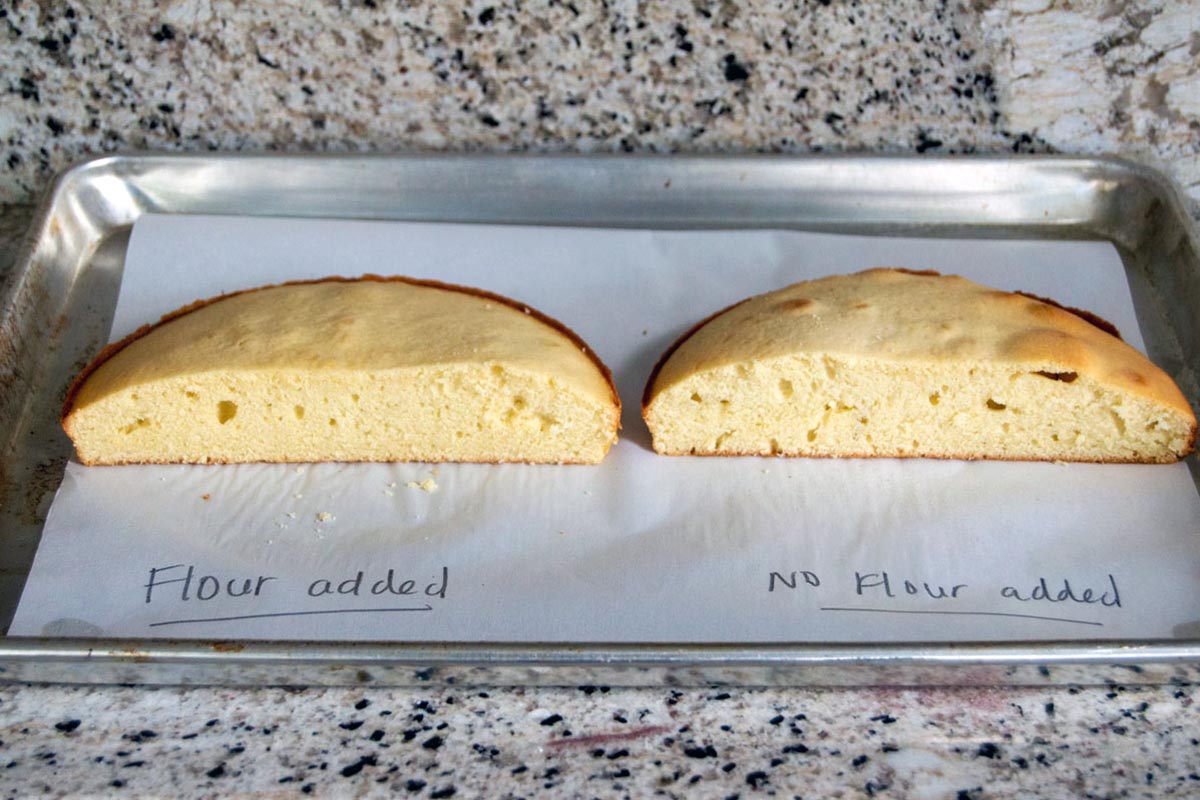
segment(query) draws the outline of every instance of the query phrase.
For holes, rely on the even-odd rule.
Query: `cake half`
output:
[[[650,378],[643,399],[643,414],[652,434],[654,449],[661,454],[863,457],[919,457],[1110,462],[1171,462],[1194,450],[1197,420],[1180,390],[1167,375],[1095,317],[1035,297],[990,289],[960,277],[892,269],[876,269],[800,283],[743,301],[698,324],[665,353]]]
[[[61,419],[83,464],[371,461],[599,463],[616,439],[620,406],[610,373],[579,337],[557,322],[521,304],[490,293],[428,281],[368,276],[360,279],[333,278],[258,288],[194,303],[104,349],[72,384]]]

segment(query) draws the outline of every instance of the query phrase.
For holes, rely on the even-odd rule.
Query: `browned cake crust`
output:
[[[742,300],[709,315],[689,328],[668,347],[656,362],[645,385],[641,401],[641,407],[644,412],[651,398],[652,390],[663,365],[683,344],[705,326],[717,318],[749,301],[754,297]],[[1066,311],[1077,316],[1118,339],[1122,339],[1117,327],[1100,316],[1086,310],[1063,305],[1052,299],[1021,291],[1014,293]],[[904,268],[881,268],[916,276],[940,277],[941,273],[934,270],[915,270]]]
[[[608,385],[619,416],[620,400],[610,370],[586,344],[579,335],[562,323],[531,307],[504,296],[473,287],[468,287],[432,280],[398,276],[385,276],[367,274],[357,278],[338,276],[290,281],[245,289],[199,300],[168,313],[156,322],[144,325],[120,340],[105,346],[79,374],[68,388],[60,416],[60,423],[65,424],[81,388],[89,376],[117,353],[161,326],[206,306],[241,295],[286,286],[338,282],[348,283],[361,281],[396,282],[463,293],[500,303],[527,314],[564,335],[590,359],[600,371]]]
[[[715,320],[762,295],[756,295],[739,301],[704,318],[689,328],[666,349],[655,364],[646,382],[641,400],[643,418],[655,394],[656,384],[664,367],[674,354],[687,342]],[[996,290],[997,295],[1018,295],[1068,313],[1088,323],[1100,331],[1119,340],[1123,340],[1115,325],[1092,312],[1064,305],[1052,299],[1021,291],[1009,293]],[[934,270],[914,270],[902,268],[873,268],[865,272],[892,271],[920,277],[942,277],[941,273]],[[776,453],[753,450],[741,451],[725,451],[718,453],[695,453],[690,454],[718,457],[735,456],[770,456]],[[968,460],[984,458],[982,453],[926,454],[921,457],[951,460]],[[835,458],[873,457],[873,452],[824,454],[806,454],[806,457]],[[1197,440],[1197,429],[1193,427],[1183,455],[1194,452]],[[1103,459],[1094,459],[1095,463],[1128,463],[1128,459],[1119,458]],[[1027,457],[1015,458],[987,455],[988,460],[1039,460]],[[1164,463],[1175,461],[1176,457],[1162,458]],[[1047,457],[1040,460],[1053,461],[1054,457]],[[1048,378],[1056,377],[1047,373]]]

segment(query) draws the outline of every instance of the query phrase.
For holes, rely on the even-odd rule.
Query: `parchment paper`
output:
[[[643,382],[661,351],[693,322],[742,298],[807,278],[883,265],[939,269],[1005,289],[1023,289],[1097,312],[1115,323],[1134,346],[1142,345],[1121,263],[1108,244],[884,239],[767,231],[682,232],[153,216],[138,222],[130,244],[112,338],[198,298],[271,282],[329,275],[404,274],[482,287],[526,302],[574,328],[613,369],[625,407],[621,440],[600,467],[387,464],[84,467],[71,462],[53,505],[11,634],[268,639],[737,642],[1144,638],[1200,635],[1200,502],[1185,466],[1072,465],[903,460],[690,459],[654,456],[638,409]]]

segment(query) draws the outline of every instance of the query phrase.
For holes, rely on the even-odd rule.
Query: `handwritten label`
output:
[[[405,575],[393,567],[382,571],[358,570],[348,575],[287,580],[271,575],[233,575],[211,574],[198,565],[181,563],[149,567],[144,588],[144,604],[163,606],[165,612],[179,613],[182,608],[199,608],[214,600],[223,609],[231,608],[230,600],[249,612],[256,600],[292,601],[308,606],[313,598],[386,598],[409,597],[446,599],[450,580],[449,567],[443,566],[433,575],[417,576]],[[165,619],[150,623],[150,627],[262,618],[329,614],[433,611],[433,606],[427,601],[419,605],[351,608],[299,608],[295,610]]]
[[[834,580],[827,580],[812,569],[770,570],[767,577],[767,593],[807,591],[844,598],[861,599],[862,605],[819,606],[821,611],[916,614],[944,614],[1019,617],[1058,622],[1102,626],[1103,622],[1031,613],[1021,610],[1073,606],[1090,606],[1096,609],[1124,608],[1116,576],[1107,573],[1104,580],[1091,583],[1076,578],[1056,576],[1037,576],[1026,582],[1014,582],[1001,586],[987,586],[902,574],[883,569],[853,570],[838,574]],[[910,608],[903,600],[936,601],[938,608]]]

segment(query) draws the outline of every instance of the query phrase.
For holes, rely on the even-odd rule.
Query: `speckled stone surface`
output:
[[[1153,691],[1113,687],[1102,692],[986,689],[821,691],[815,690],[629,690],[583,687],[574,689],[509,691],[287,690],[0,688],[0,787],[8,797],[41,794],[168,793],[183,797],[228,796],[233,793],[336,796],[395,793],[426,797],[623,797],[811,797],[986,798],[1028,794],[1083,797],[1184,797],[1200,795],[1200,741],[1196,737],[1195,686]]]
[[[0,3],[0,202],[27,204],[67,164],[90,155],[123,150],[488,150],[1033,152],[1114,153],[1160,166],[1200,198],[1199,0],[1079,0],[1068,7],[1043,0],[743,3],[721,2],[477,2],[470,4],[351,2],[244,4],[215,0]],[[301,795],[522,796],[882,796],[904,798],[1043,796],[1200,797],[1200,726],[1195,687],[875,690],[698,689],[174,689],[0,686],[0,792],[3,796],[128,794],[171,796]],[[0,209],[0,265],[10,259],[31,211],[26,205]]]
[[[979,49],[978,16],[947,2],[668,2],[550,2],[536,5],[485,1],[467,4],[311,2],[285,6],[194,0],[140,3],[16,3],[0,22],[10,68],[0,110],[7,179],[0,183],[0,199],[22,200],[58,170],[85,154],[132,149],[451,150],[809,151],[858,149],[938,152],[1028,149],[1036,143],[1026,132],[1006,129],[997,104],[994,75]]]

